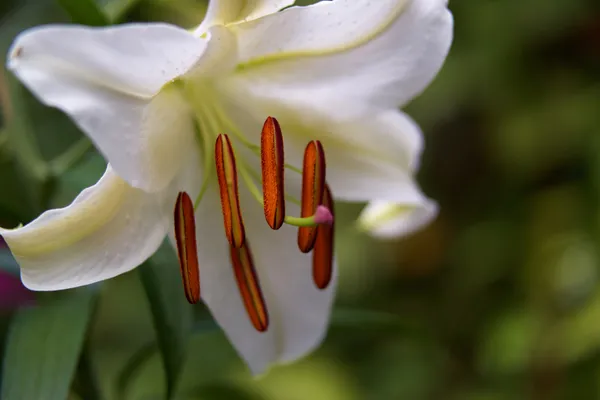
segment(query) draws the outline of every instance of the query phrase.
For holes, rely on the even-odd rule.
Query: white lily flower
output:
[[[327,182],[336,200],[371,202],[361,220],[372,231],[399,234],[416,229],[435,215],[436,205],[422,194],[413,179],[423,143],[419,126],[398,109],[425,88],[441,68],[452,39],[452,18],[445,0],[338,0],[278,11],[294,2],[290,0],[211,0],[205,21],[193,32],[165,24],[132,24],[103,28],[58,25],[35,28],[18,35],[9,53],[8,67],[44,103],[64,111],[88,135],[110,164],[97,184],[85,190],[66,208],[48,211],[22,228],[0,230],[20,265],[23,283],[33,290],[58,290],[90,284],[130,271],[152,255],[168,233],[173,237],[173,210],[179,192],[186,191],[195,203],[196,236],[201,296],[222,329],[255,374],[265,370],[269,364],[293,361],[317,346],[325,334],[334,295],[336,275],[325,289],[316,288],[310,273],[311,255],[299,252],[296,244],[297,228],[287,225],[273,231],[266,223],[253,183],[262,168],[259,150],[261,126],[269,114],[278,118],[285,138],[286,194],[299,197],[304,148],[308,141],[320,140],[327,156]],[[265,332],[259,332],[250,320],[231,266],[230,245],[225,235],[214,156],[215,142],[219,133],[230,133],[240,178],[240,201],[247,240],[251,247],[260,288],[270,320]],[[298,216],[300,208],[288,201],[286,213]]]

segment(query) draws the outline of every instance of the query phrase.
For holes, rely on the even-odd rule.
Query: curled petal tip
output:
[[[332,225],[333,223],[333,215],[329,209],[325,206],[321,205],[319,205],[316,210],[314,218],[316,223],[319,224]]]

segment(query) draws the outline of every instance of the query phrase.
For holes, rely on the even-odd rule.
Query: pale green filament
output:
[[[264,207],[263,199],[262,194],[253,180],[252,173],[247,171],[252,171],[252,169],[246,168],[248,166],[241,164],[239,169],[243,180],[249,189],[255,200],[259,203],[261,207]],[[305,217],[307,218],[289,216],[285,216],[284,221],[286,224],[298,227],[311,227],[319,225],[315,220],[315,216]]]
[[[225,127],[229,129],[237,139],[241,141],[246,147],[252,151],[257,155],[260,156],[261,152],[260,146],[254,144],[248,141],[243,134],[239,129],[231,120],[227,118],[222,109],[217,107],[215,110],[217,116],[220,120],[224,121]],[[285,163],[284,167],[301,175],[302,174],[302,170],[292,165]]]
[[[206,137],[202,132],[208,132],[202,119],[197,118],[197,122],[201,126],[196,128],[197,134],[198,139],[202,147],[202,151],[204,159],[204,163],[203,170],[204,175],[203,180],[199,194],[196,199],[194,203],[194,209],[198,209],[197,208],[207,189],[208,188],[209,180],[212,170],[212,161],[211,147],[210,147]]]
[[[262,194],[256,185],[248,171],[247,166],[243,162],[238,164],[238,169],[240,172],[243,180],[246,185],[253,196],[257,201],[263,208],[263,198]]]
[[[208,187],[212,170],[213,163],[211,162],[213,159],[212,147],[208,139],[211,137],[211,126],[207,125],[204,115],[197,111],[196,114],[197,127],[196,132],[199,142],[200,147],[201,145],[204,161],[203,169],[204,176],[200,191],[194,203],[194,209],[196,209],[200,203]]]
[[[251,143],[232,120],[227,116],[219,102],[215,101],[214,97],[210,96],[211,90],[209,86],[192,85],[179,82],[185,95],[192,104],[202,105],[195,108],[196,132],[199,144],[202,148],[204,177],[199,193],[194,202],[194,209],[198,207],[209,186],[212,175],[214,160],[214,148],[212,144],[220,133],[231,133],[235,139],[255,155],[260,157],[260,146]],[[263,197],[262,192],[256,182],[260,182],[262,177],[259,172],[249,166],[243,157],[236,157],[237,168],[244,183],[261,208],[263,207]],[[303,218],[286,216],[283,222],[298,227],[309,227],[317,225],[314,216]],[[285,163],[285,168],[302,175],[302,169]],[[299,206],[301,202],[293,196],[286,194],[286,200]],[[202,88],[204,97],[200,98],[199,92]]]

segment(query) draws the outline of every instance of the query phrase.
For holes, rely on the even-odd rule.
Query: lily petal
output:
[[[260,332],[254,327],[244,306],[235,278],[229,255],[229,245],[220,219],[218,194],[215,187],[206,193],[197,212],[198,228],[197,237],[199,261],[201,268],[201,291],[203,299],[235,348],[254,374],[263,373],[271,363],[290,362],[304,355],[318,345],[325,335],[334,294],[335,280],[324,290],[319,290],[313,282],[310,268],[312,256],[299,252],[296,246],[296,228],[285,225],[275,232],[265,223],[262,209],[246,190],[242,190],[242,204],[247,206],[243,210],[247,228],[247,239],[252,252],[261,290],[265,300],[270,323],[266,332]],[[290,204],[290,212],[299,216],[299,207]]]
[[[354,202],[380,201],[413,210],[417,214],[403,213],[405,218],[416,218],[412,224],[416,227],[426,223],[436,214],[434,204],[423,195],[415,183],[414,176],[423,146],[423,135],[417,124],[407,115],[397,110],[363,109],[342,101],[338,103],[339,108],[346,111],[338,112],[334,109],[318,110],[311,104],[304,104],[293,100],[275,101],[241,91],[242,86],[236,85],[224,98],[223,103],[228,115],[249,134],[248,140],[259,144],[263,115],[272,115],[278,119],[284,136],[286,163],[301,167],[304,148],[307,142],[318,139],[323,145],[327,161],[327,180],[336,199]],[[290,171],[286,176],[286,193],[296,195],[300,193],[301,175]],[[417,218],[423,211],[428,217]]]
[[[338,0],[318,3],[307,7],[294,7],[273,15],[231,27],[238,35],[240,54],[239,72],[260,84],[263,96],[291,97],[326,105],[343,97],[389,107],[401,106],[420,93],[437,74],[448,52],[452,39],[453,21],[445,0],[378,0],[376,5],[370,1]]]
[[[373,200],[402,201],[404,191],[413,191],[413,175],[417,168],[423,145],[422,133],[416,123],[404,113],[393,109],[386,110],[362,108],[343,101],[336,103],[341,111],[331,108],[323,110],[315,108],[313,104],[306,104],[287,99],[276,100],[263,98],[256,94],[242,90],[242,84],[233,86],[222,102],[229,117],[248,134],[248,139],[254,143],[260,143],[261,126],[265,115],[273,115],[280,122],[285,144],[286,163],[301,167],[305,145],[311,140],[321,140],[327,160],[327,179],[336,199],[351,201],[369,201]],[[286,181],[299,180],[298,174],[286,174]],[[286,193],[291,194],[299,193],[286,188]]]
[[[17,37],[9,53],[8,67],[43,103],[60,109],[69,115],[75,122],[93,141],[118,174],[133,186],[149,191],[163,190],[181,166],[179,154],[189,146],[193,136],[193,128],[189,110],[173,85],[163,88],[167,83],[187,71],[200,58],[207,42],[182,29],[164,24],[132,24],[106,28],[91,28],[75,26],[49,26],[28,30]]]
[[[377,237],[384,238],[390,238],[403,236],[411,234],[430,223],[436,217],[439,208],[435,202],[422,195],[420,199],[418,195],[411,199],[407,199],[404,203],[396,203],[379,201],[375,201],[368,204],[362,212],[358,220],[358,227]]]
[[[211,27],[217,25],[225,25],[239,21],[250,21],[275,12],[294,3],[296,0],[210,0],[206,15],[201,25],[195,30],[196,34],[201,34],[207,31]]]
[[[284,224],[278,231],[274,231],[265,223],[262,209],[250,207],[246,211],[248,228],[248,235],[251,239],[259,275],[266,288],[266,296],[277,343],[278,363],[286,363],[295,361],[313,350],[320,344],[326,335],[337,284],[337,267],[334,260],[332,280],[326,289],[320,289],[315,285],[311,271],[312,255],[299,252],[297,246],[297,228]],[[288,203],[286,211],[289,215],[300,215],[300,208],[292,203]],[[245,204],[251,204],[250,194],[246,192]]]
[[[116,276],[135,268],[155,252],[165,236],[169,225],[169,217],[161,196],[146,193],[130,186],[108,167],[104,175],[94,186],[85,189],[68,207],[47,211],[26,226],[10,230],[0,228],[0,233],[4,238],[20,266],[22,282],[30,289],[43,291],[67,289],[89,284]]]

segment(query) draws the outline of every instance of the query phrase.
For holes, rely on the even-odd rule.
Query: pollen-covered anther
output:
[[[334,213],[334,205],[332,196],[329,187],[326,185],[323,197],[323,206],[331,213],[331,224],[321,224],[317,228],[316,240],[312,255],[312,268],[313,280],[318,289],[326,289],[331,281],[333,273],[334,225],[333,219]]]
[[[236,248],[242,247],[244,241],[245,235],[244,225],[240,207],[238,187],[238,181],[235,157],[232,145],[229,138],[226,134],[220,134],[217,138],[215,148],[215,156],[216,168],[218,179],[225,231],[230,244]]]
[[[301,211],[301,217],[304,218],[314,215],[322,201],[325,184],[325,175],[326,165],[324,151],[319,140],[309,142],[305,150],[303,164]],[[302,252],[307,253],[313,249],[315,242],[317,229],[316,225],[311,227],[300,227],[298,233],[298,247]]]
[[[284,172],[284,149],[283,136],[278,121],[272,117],[268,117],[263,126],[261,137],[261,161],[263,192],[263,201],[265,218],[270,227],[275,230],[279,229],[284,222],[285,213]]]
[[[174,209],[174,225],[177,250],[185,295],[189,303],[194,304],[198,302],[200,298],[200,287],[199,268],[196,243],[196,233],[193,202],[186,192],[179,192]]]
[[[267,309],[256,272],[252,255],[248,244],[245,242],[240,248],[230,247],[230,254],[235,276],[243,303],[250,320],[255,329],[260,332],[264,332],[268,329],[269,323],[269,318]]]

